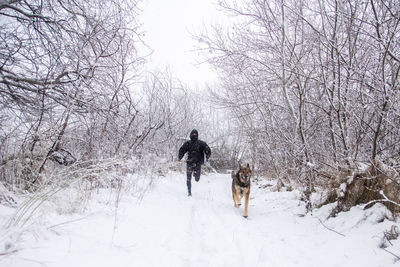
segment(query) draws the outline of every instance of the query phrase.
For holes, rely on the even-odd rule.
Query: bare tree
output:
[[[394,1],[302,1],[280,0],[273,1],[249,0],[244,3],[236,1],[220,1],[221,8],[231,15],[233,23],[227,27],[213,26],[207,31],[196,35],[200,48],[208,61],[218,70],[222,80],[221,87],[215,94],[221,106],[228,108],[246,131],[245,141],[252,145],[252,151],[261,162],[260,166],[267,166],[280,176],[303,177],[313,177],[314,168],[326,166],[350,168],[354,161],[385,160],[398,154],[398,116],[399,58],[397,54],[399,34],[399,5]]]
[[[182,142],[182,138],[186,139],[186,134],[193,127],[200,124],[201,113],[198,99],[172,72],[169,68],[162,71],[155,71],[149,74],[144,85],[145,96],[142,104],[146,109],[146,114],[148,114],[148,121],[149,125],[155,125],[162,126],[158,132],[153,132],[154,137],[150,143],[146,145],[147,152],[151,152],[160,157],[164,157],[169,160],[175,160],[177,156],[177,152]]]
[[[138,10],[137,1],[102,1],[79,2],[67,0],[41,1],[24,1],[2,1],[0,5],[0,41],[0,108],[2,116],[1,125],[2,131],[0,136],[2,146],[1,161],[2,167],[18,157],[26,159],[32,184],[36,182],[49,159],[55,162],[68,165],[85,153],[82,148],[87,147],[89,152],[94,145],[92,139],[87,146],[80,147],[79,151],[72,151],[82,135],[82,130],[87,124],[87,135],[94,137],[91,131],[97,120],[104,121],[103,130],[109,127],[108,121],[120,112],[135,114],[130,88],[132,79],[138,72],[145,59],[137,54],[137,43],[141,42],[136,19]],[[1,179],[12,179],[12,175],[5,175]],[[81,141],[87,143],[86,139]]]

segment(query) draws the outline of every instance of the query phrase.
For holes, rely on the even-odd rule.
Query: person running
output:
[[[190,140],[185,142],[179,149],[178,158],[179,162],[183,158],[184,154],[188,152],[187,163],[186,167],[187,175],[187,182],[188,196],[192,196],[191,191],[191,183],[192,173],[195,178],[195,181],[198,182],[200,178],[201,172],[201,165],[204,164],[204,154],[205,154],[207,162],[211,155],[211,150],[209,146],[203,141],[198,139],[198,131],[195,129],[193,129],[190,134]]]

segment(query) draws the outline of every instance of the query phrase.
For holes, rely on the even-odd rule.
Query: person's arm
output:
[[[205,143],[203,144],[205,144],[204,151],[204,152],[206,156],[206,160],[207,162],[210,157],[211,155],[211,150],[209,146]]]
[[[188,145],[186,141],[181,147],[179,150],[178,157],[179,162],[183,157],[184,155],[188,150]]]

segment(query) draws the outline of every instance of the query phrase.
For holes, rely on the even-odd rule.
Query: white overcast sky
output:
[[[190,86],[197,86],[201,87],[208,82],[212,82],[216,80],[216,74],[205,64],[196,67],[196,59],[200,60],[197,53],[193,52],[195,41],[191,38],[190,33],[201,29],[205,25],[218,21],[221,15],[217,10],[215,0],[146,0],[142,6],[143,10],[143,15],[141,19],[143,25],[142,29],[146,32],[144,40],[154,51],[151,58],[151,66],[157,68],[162,69],[166,66],[170,66],[178,78]]]

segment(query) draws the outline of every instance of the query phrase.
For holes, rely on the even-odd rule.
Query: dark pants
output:
[[[198,182],[200,178],[201,170],[201,164],[199,163],[187,163],[187,183],[188,193],[191,193],[191,183],[192,173],[195,178],[195,181]]]

